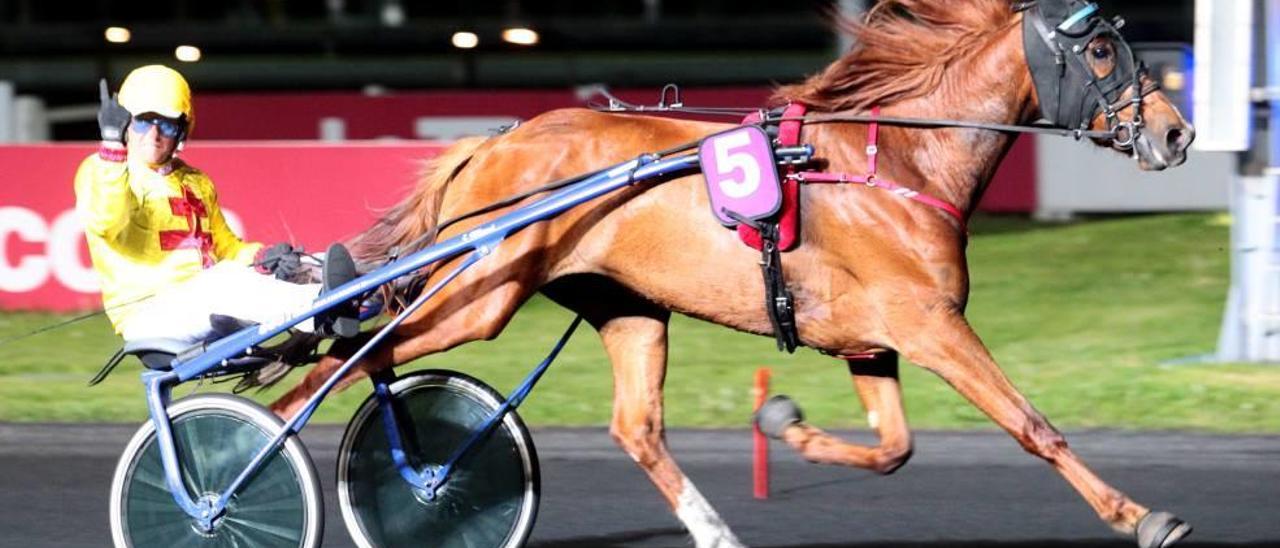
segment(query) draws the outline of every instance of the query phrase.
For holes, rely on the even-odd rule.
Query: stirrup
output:
[[[360,333],[358,301],[353,300],[349,302],[340,303],[316,316],[316,331],[326,336],[334,336],[346,338],[354,337]],[[355,263],[348,250],[341,243],[334,243],[327,249],[322,272],[322,289],[320,295],[325,295],[356,278],[357,274]]]

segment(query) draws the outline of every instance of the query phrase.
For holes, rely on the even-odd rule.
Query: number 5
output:
[[[749,152],[733,152],[750,144],[750,134],[745,132],[727,134],[715,139],[712,144],[714,149],[719,188],[730,198],[739,199],[750,195],[755,192],[761,183],[760,168],[755,159]],[[734,178],[734,171],[741,171],[741,179]]]

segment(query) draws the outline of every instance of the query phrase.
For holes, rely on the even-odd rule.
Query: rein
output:
[[[765,122],[797,121],[810,124],[843,123],[873,123],[890,126],[926,129],[946,129],[951,128],[988,130],[1007,133],[1041,134],[1074,138],[1080,140],[1085,138],[1096,139],[1115,139],[1118,130],[1096,130],[1072,129],[1043,125],[1018,125],[959,120],[903,117],[884,117],[873,114],[861,115],[832,113],[807,115],[799,117],[785,117],[767,118]]]
[[[877,114],[808,114],[801,116],[770,116],[762,109],[742,107],[689,107],[679,102],[668,104],[665,99],[667,90],[676,89],[678,98],[678,87],[674,84],[668,84],[663,89],[663,98],[656,105],[636,105],[622,101],[603,88],[596,88],[594,92],[609,100],[608,105],[592,104],[588,105],[593,111],[629,114],[689,114],[740,118],[753,114],[761,114],[761,123],[774,123],[792,121],[815,124],[830,123],[877,123],[882,125],[928,129],[958,128],[963,129],[980,129],[1011,133],[1042,134],[1069,137],[1079,140],[1086,138],[1097,139],[1115,139],[1119,129],[1101,130],[1074,129],[1047,125],[1024,125],[992,123],[968,120],[881,116]],[[697,146],[691,143],[685,147]]]

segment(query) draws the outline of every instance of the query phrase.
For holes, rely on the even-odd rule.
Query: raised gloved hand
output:
[[[281,242],[269,247],[264,247],[255,255],[254,267],[259,273],[272,275],[276,278],[282,280],[291,280],[303,267],[301,258],[303,254],[303,249],[295,248],[288,243]]]
[[[106,78],[100,80],[100,98],[101,104],[97,116],[102,141],[124,144],[125,140],[125,133],[132,119],[132,114],[119,103],[116,97],[110,95]]]

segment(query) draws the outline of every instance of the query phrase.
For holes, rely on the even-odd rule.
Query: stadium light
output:
[[[195,62],[200,60],[202,56],[202,52],[198,47],[187,45],[180,45],[175,50],[175,56],[179,61],[188,62]]]
[[[453,46],[460,49],[470,49],[475,48],[478,44],[478,37],[475,33],[463,31],[453,33],[451,41]]]
[[[131,39],[131,32],[128,28],[112,26],[105,29],[104,34],[106,41],[113,43],[128,43]]]
[[[517,27],[505,29],[502,34],[503,40],[509,43],[520,45],[536,45],[539,41],[539,36],[537,32],[529,28]]]

